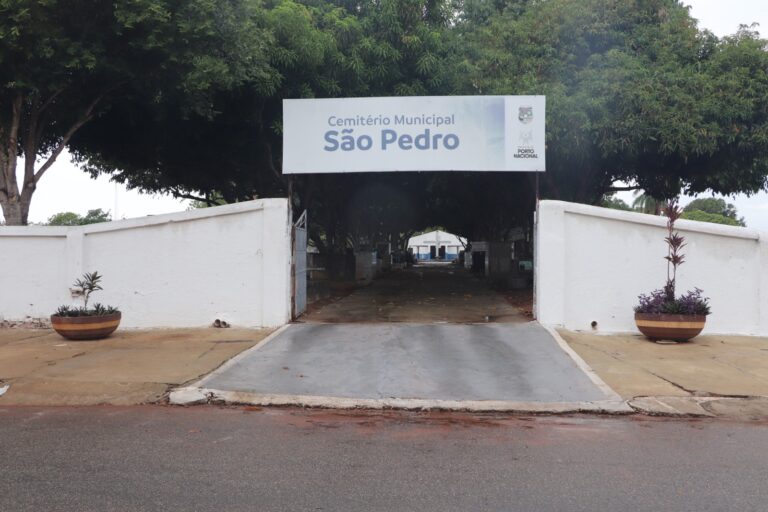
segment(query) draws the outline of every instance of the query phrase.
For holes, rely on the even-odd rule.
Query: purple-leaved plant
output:
[[[667,261],[667,280],[663,289],[655,290],[648,295],[642,294],[638,296],[638,304],[635,308],[635,312],[650,314],[667,314],[706,315],[710,314],[709,299],[703,296],[702,289],[696,288],[676,298],[676,275],[678,267],[684,263],[686,257],[680,252],[685,245],[685,238],[675,231],[675,223],[681,216],[683,212],[676,200],[670,200],[662,210],[667,217],[667,234],[665,238],[668,248],[668,254],[664,257]]]
[[[696,288],[692,291],[689,291],[677,299],[676,303],[679,307],[679,314],[694,315],[706,315],[710,314],[709,299],[702,296],[703,292],[700,288]]]
[[[703,297],[701,289],[695,288],[693,291],[689,291],[685,294],[671,300],[667,299],[667,293],[665,289],[655,290],[648,295],[642,294],[638,296],[639,303],[635,308],[635,312],[650,314],[673,314],[696,315],[708,315],[710,311],[708,302],[709,298]]]
[[[639,303],[635,308],[635,312],[653,314],[660,314],[665,312],[665,304],[668,300],[666,290],[662,289],[655,290],[648,295],[642,294],[638,296]]]

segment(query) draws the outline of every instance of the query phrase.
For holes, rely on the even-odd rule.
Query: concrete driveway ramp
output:
[[[460,325],[438,324],[292,324],[266,343],[242,354],[192,387],[177,391],[171,398],[175,403],[188,403],[205,396],[246,403],[363,406],[398,406],[414,400],[428,407],[431,401],[450,402],[453,408],[463,408],[460,403],[479,402],[558,404],[571,404],[602,401],[612,398],[595,383],[559,345],[549,332],[534,322],[522,324],[482,324]]]

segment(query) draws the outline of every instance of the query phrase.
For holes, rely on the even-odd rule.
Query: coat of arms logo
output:
[[[530,124],[533,120],[533,106],[519,106],[519,113],[518,117],[520,121],[524,124]]]

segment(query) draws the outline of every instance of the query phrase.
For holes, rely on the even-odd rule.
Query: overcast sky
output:
[[[127,218],[185,210],[188,202],[176,200],[167,196],[147,195],[127,190],[123,187],[112,183],[105,177],[94,180],[70,163],[68,154],[62,154],[54,165],[40,181],[32,202],[29,218],[30,222],[43,222],[56,212],[71,211],[83,214],[89,209],[101,208],[112,212],[114,218]],[[735,32],[740,24],[760,23],[760,31],[764,34],[768,33],[768,0],[685,0],[685,4],[690,5],[692,16],[699,20],[699,25],[721,36]],[[751,198],[739,196],[727,200],[735,203],[740,214],[745,217],[748,226],[768,231],[768,194],[762,193]],[[624,197],[631,202],[631,193]]]

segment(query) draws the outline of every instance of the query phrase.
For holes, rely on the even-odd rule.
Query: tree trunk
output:
[[[5,220],[6,225],[11,226],[22,226],[27,225],[32,196],[36,188],[33,173],[30,180],[26,177],[31,175],[26,171],[22,190],[19,194],[16,178],[16,165],[17,157],[11,153],[5,159],[3,172],[4,176],[2,183],[3,188],[0,194],[0,202]],[[29,166],[25,161],[25,167]]]
[[[26,100],[19,91],[10,104],[10,113],[4,117],[0,111],[0,178],[0,205],[7,225],[26,225],[31,202],[37,183],[64,150],[73,135],[92,118],[96,107],[111,89],[107,89],[89,103],[77,120],[63,133],[59,142],[51,148],[47,159],[35,173],[35,164],[44,130],[40,123],[43,112],[59,94],[61,90],[54,93],[44,102],[36,95]],[[21,191],[19,189],[16,171],[18,146],[20,142],[26,159]],[[24,109],[25,101],[29,108]]]
[[[6,226],[22,226],[27,224],[27,220],[29,207],[28,203],[25,208],[22,202],[17,200],[18,201],[2,201],[2,208],[5,220]]]

